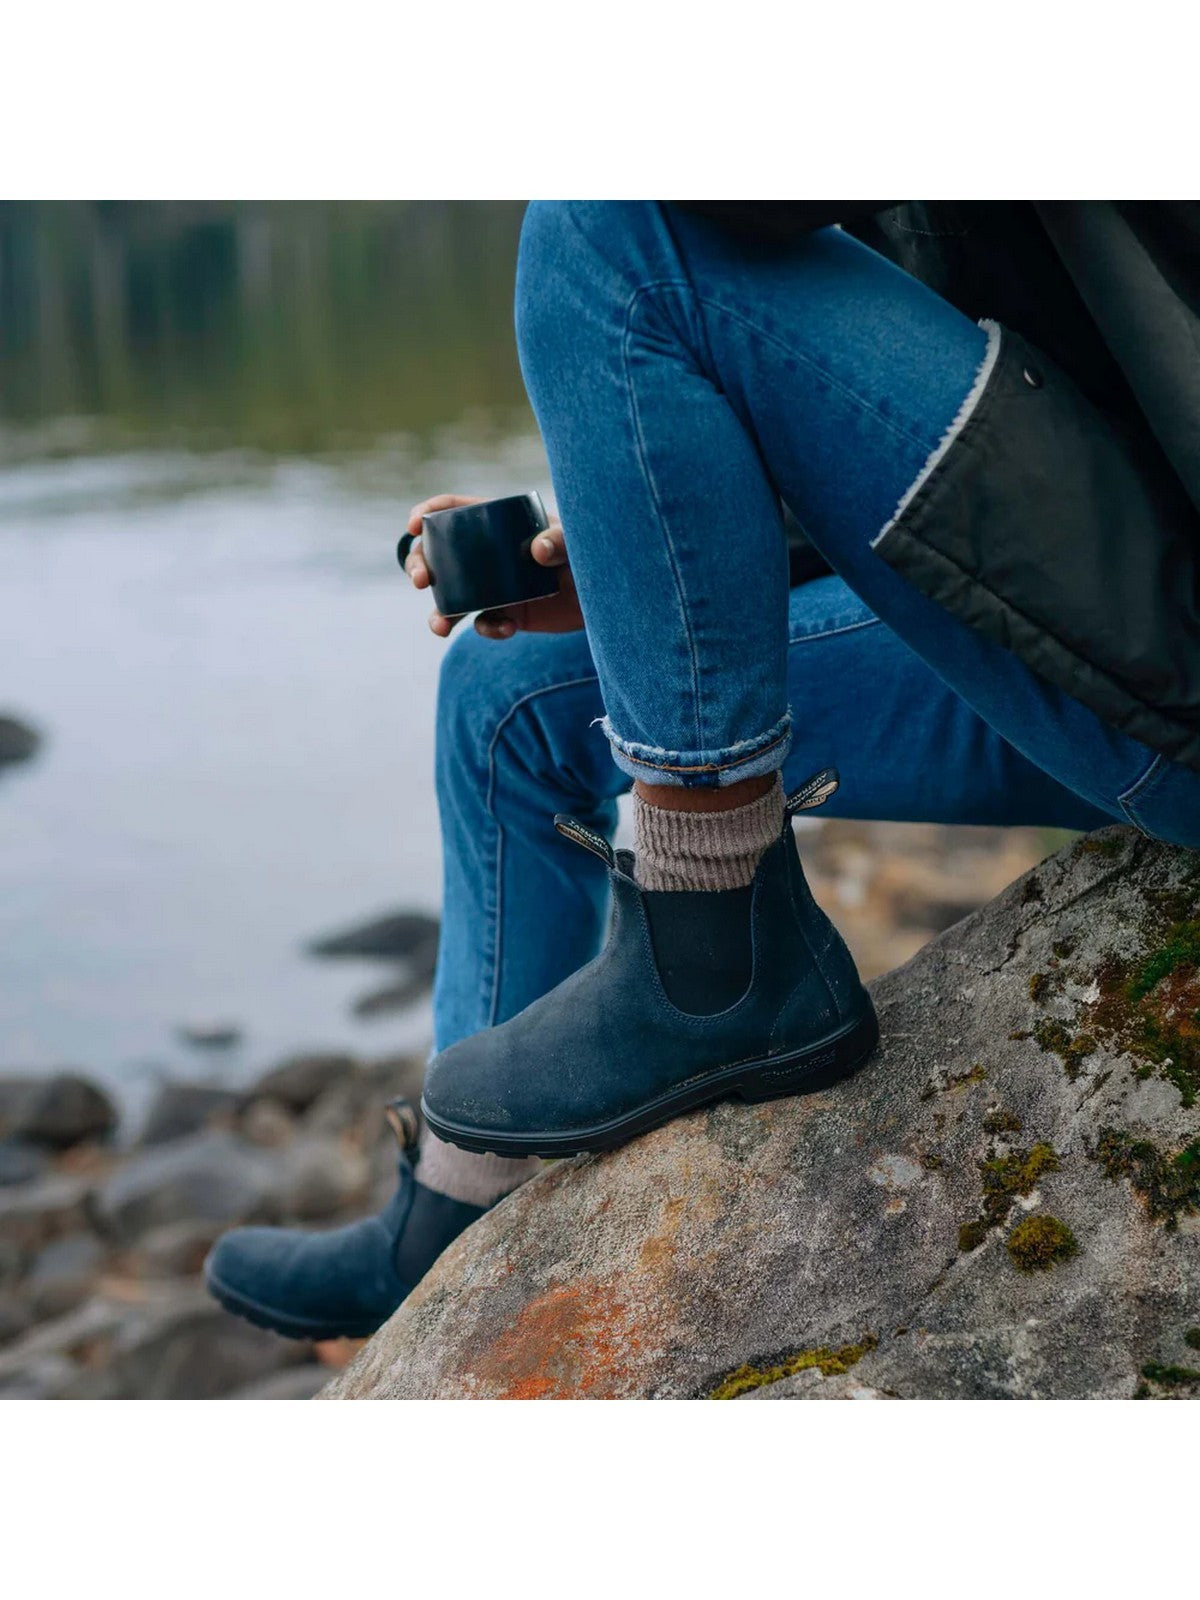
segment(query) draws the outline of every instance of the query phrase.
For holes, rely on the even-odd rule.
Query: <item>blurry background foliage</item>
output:
[[[70,420],[86,418],[89,450],[185,442],[190,449],[234,445],[304,455],[340,450],[391,433],[417,434],[462,419],[463,399],[492,412],[525,406],[510,327],[513,268],[523,203],[0,202],[0,447],[6,455],[75,453],[84,442]]]

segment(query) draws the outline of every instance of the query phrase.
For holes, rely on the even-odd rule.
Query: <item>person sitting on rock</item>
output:
[[[1174,845],[1200,844],[1200,205],[587,203],[533,204],[521,233],[516,302],[518,348],[563,520],[535,542],[536,560],[561,570],[557,598],[481,616],[451,644],[440,674],[435,765],[444,854],[443,918],[420,1160],[403,1153],[398,1194],[383,1214],[330,1234],[243,1227],[218,1240],[207,1266],[211,1289],[228,1308],[294,1336],[367,1335],[393,1311],[458,1232],[552,1157],[608,1149],[683,1112],[729,1096],[755,1102],[826,1086],[863,1065],[877,1037],[872,1007],[841,938],[810,897],[792,835],[790,814],[823,800],[840,817],[1091,829],[1118,819]],[[826,563],[822,574],[791,585],[783,504]],[[612,852],[617,796],[633,787],[634,852]],[[429,510],[468,502],[443,494],[413,508],[409,532]],[[418,589],[430,583],[418,543],[406,563]],[[432,631],[446,638],[455,622],[434,613]]]

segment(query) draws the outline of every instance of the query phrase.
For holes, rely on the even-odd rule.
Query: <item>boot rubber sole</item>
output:
[[[422,1100],[421,1110],[427,1126],[440,1138],[464,1150],[507,1157],[536,1156],[547,1159],[611,1150],[688,1112],[728,1099],[757,1103],[820,1091],[852,1076],[867,1060],[879,1042],[879,1026],[872,1007],[852,1024],[803,1049],[783,1055],[746,1061],[715,1069],[613,1120],[567,1131],[515,1133],[477,1130],[440,1119]]]
[[[205,1272],[205,1284],[209,1292],[225,1310],[259,1327],[292,1339],[320,1342],[340,1338],[360,1339],[371,1337],[387,1318],[367,1324],[346,1320],[323,1323],[304,1318],[294,1317],[246,1297],[226,1285],[210,1272]]]

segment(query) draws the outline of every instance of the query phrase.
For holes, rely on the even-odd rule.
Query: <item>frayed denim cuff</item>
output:
[[[668,750],[623,739],[614,729],[608,717],[603,718],[601,726],[610,743],[613,758],[618,768],[634,779],[650,784],[702,788],[724,787],[781,769],[790,749],[792,718],[789,710],[774,726],[755,738],[741,741],[724,749],[705,751]]]

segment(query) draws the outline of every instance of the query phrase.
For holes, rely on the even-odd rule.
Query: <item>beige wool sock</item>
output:
[[[519,1186],[542,1168],[536,1157],[514,1159],[465,1151],[441,1139],[425,1127],[416,1172],[417,1180],[427,1188],[461,1202],[482,1207],[488,1207]]]
[[[760,857],[782,832],[785,794],[778,772],[770,789],[756,800],[731,810],[696,812],[668,810],[651,805],[634,793],[635,877],[643,889],[710,891],[734,889],[751,883]]]

